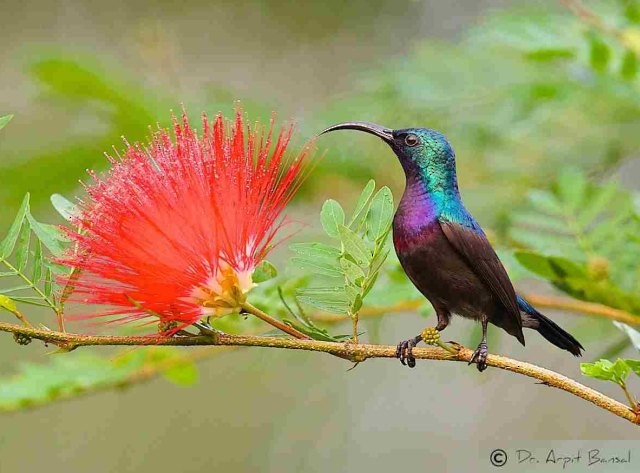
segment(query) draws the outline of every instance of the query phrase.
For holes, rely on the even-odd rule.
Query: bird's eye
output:
[[[419,143],[419,139],[417,135],[413,134],[409,134],[405,137],[404,141],[407,146],[411,147],[415,146]]]

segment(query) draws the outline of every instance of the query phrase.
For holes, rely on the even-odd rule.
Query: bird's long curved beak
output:
[[[320,133],[320,135],[333,131],[340,130],[353,130],[362,131],[377,136],[390,144],[393,140],[392,130],[376,124],[367,122],[345,122],[343,123],[337,124],[327,128]]]

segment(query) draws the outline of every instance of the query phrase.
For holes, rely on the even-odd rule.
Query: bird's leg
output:
[[[195,327],[199,330],[202,335],[215,336],[219,333],[219,331],[213,328],[208,322],[209,321],[199,321],[201,322],[196,322],[192,324]]]
[[[440,337],[435,337],[431,332],[435,330],[431,327],[428,327],[415,337],[401,342],[397,345],[396,353],[396,357],[400,360],[401,364],[411,368],[415,367],[416,361],[412,353],[413,348],[421,341],[431,344],[436,344],[435,340]],[[450,313],[445,309],[435,307],[438,320],[438,322],[435,329],[438,333],[448,326],[450,319]]]
[[[450,321],[451,316],[450,311],[438,308],[437,307],[436,312],[438,322],[435,329],[439,332],[443,331],[448,325]]]
[[[469,363],[470,364],[475,362],[477,364],[477,368],[480,372],[484,371],[487,367],[486,361],[488,353],[487,340],[487,332],[488,318],[484,315],[481,321],[482,325],[482,339],[476,350],[475,350]]]

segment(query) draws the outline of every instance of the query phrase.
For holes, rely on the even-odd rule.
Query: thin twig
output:
[[[101,336],[66,333],[45,330],[0,322],[0,331],[13,333],[59,345],[67,349],[72,349],[82,346],[112,346],[117,345],[160,346],[243,346],[264,347],[322,352],[345,358],[353,362],[361,362],[371,358],[396,358],[396,346],[328,342],[312,340],[281,338],[257,336],[242,336],[217,333],[211,336],[171,337],[150,336],[146,337],[112,336]],[[527,363],[496,355],[488,355],[487,365],[538,379],[547,385],[569,392],[635,424],[640,425],[640,416],[627,406],[571,379],[549,370]],[[460,346],[456,354],[451,353],[441,348],[417,348],[412,352],[416,358],[421,359],[469,362],[472,356],[472,351],[465,347]]]
[[[16,309],[15,311],[11,311],[16,317],[19,320],[26,326],[31,327],[32,325],[20,311]]]
[[[603,20],[603,19],[588,8],[579,0],[561,0],[558,2],[570,11],[579,19],[584,23],[594,28],[595,29],[610,35],[618,37],[619,33],[616,29],[609,27]]]
[[[293,327],[282,322],[272,317],[263,311],[248,302],[244,302],[241,306],[243,310],[257,317],[265,322],[294,337],[300,339],[304,340],[308,340],[311,338],[299,331]]]
[[[581,22],[598,31],[615,39],[627,48],[638,53],[639,51],[637,42],[631,35],[625,34],[625,31],[608,24],[605,19],[590,9],[580,0],[559,0],[559,3],[573,13]]]
[[[629,391],[626,385],[624,383],[620,385],[627,399],[632,410],[640,415],[640,412],[638,412],[638,404],[634,397],[633,396]]]

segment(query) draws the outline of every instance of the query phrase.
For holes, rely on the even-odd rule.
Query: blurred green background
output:
[[[297,121],[299,144],[338,121],[367,120],[393,127],[428,126],[446,133],[456,150],[463,198],[496,240],[508,245],[532,189],[552,189],[562,171],[580,172],[595,184],[617,177],[622,192],[638,190],[640,130],[640,93],[637,76],[640,12],[635,1],[587,2],[592,17],[568,9],[560,2],[327,0],[323,2],[263,1],[123,1],[99,2],[26,0],[18,4],[0,0],[3,27],[0,32],[0,114],[16,115],[0,135],[0,229],[7,228],[26,190],[32,193],[32,212],[41,220],[56,221],[47,200],[54,191],[72,198],[87,168],[105,169],[104,151],[122,148],[121,135],[133,142],[148,137],[150,125],[170,123],[170,111],[184,107],[194,119],[201,113],[230,112],[239,99],[251,119],[267,120],[272,111]],[[2,414],[0,429],[0,472],[19,471],[284,471],[385,471],[396,468],[458,469],[472,465],[484,472],[490,448],[507,447],[517,440],[570,439],[640,439],[637,428],[569,395],[495,369],[481,375],[462,364],[419,363],[416,370],[401,369],[395,362],[374,359],[350,371],[343,361],[318,354],[254,349],[222,354],[200,363],[199,383],[188,389],[158,379],[123,390],[112,390],[27,411]],[[403,172],[385,145],[365,136],[345,133],[324,137],[317,143],[326,156],[296,202],[296,217],[315,226],[322,200],[331,197],[351,204],[370,176],[401,195]],[[581,378],[577,361],[530,335],[525,350],[511,339],[499,343],[500,353],[553,368],[573,378]],[[608,322],[551,312],[560,324],[585,336],[589,362],[622,337]],[[393,344],[426,325],[420,314],[387,317],[363,329],[379,334],[379,341]],[[35,343],[26,349],[2,339],[0,375],[10,377],[21,360],[47,361],[47,349]],[[447,339],[468,341],[471,325],[459,318],[446,332]],[[541,292],[550,290],[542,281],[526,280],[520,285]],[[598,385],[605,393],[620,397],[615,387]]]

